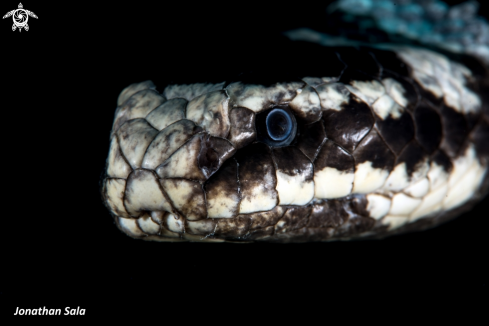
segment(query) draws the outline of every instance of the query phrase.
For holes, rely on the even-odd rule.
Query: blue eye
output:
[[[276,108],[269,112],[266,118],[266,124],[268,135],[275,141],[283,141],[289,137],[293,129],[293,123],[291,118],[287,112],[282,109]]]
[[[297,131],[297,122],[293,113],[287,106],[281,105],[259,113],[256,116],[255,124],[257,133],[257,140],[266,144],[272,147],[278,147],[289,146],[294,141]]]

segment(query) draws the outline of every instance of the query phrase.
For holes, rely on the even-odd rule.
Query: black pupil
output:
[[[268,115],[266,119],[267,130],[269,135],[272,139],[276,141],[280,141],[285,139],[289,136],[292,129],[292,120],[284,110],[280,109],[273,109]]]

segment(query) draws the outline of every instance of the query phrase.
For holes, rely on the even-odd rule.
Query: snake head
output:
[[[130,85],[120,94],[111,135],[111,142],[103,188],[103,196],[119,227],[132,237],[161,241],[185,240],[196,241],[252,240],[309,241],[370,236],[384,236],[390,232],[407,231],[411,225],[421,229],[443,220],[429,220],[442,209],[447,211],[463,205],[476,195],[487,170],[487,140],[489,129],[481,114],[481,100],[465,83],[472,82],[471,71],[427,50],[393,47],[392,49],[318,48],[300,52],[308,54],[299,61],[305,77],[297,78],[293,66],[278,65],[279,73],[273,73],[267,64],[264,77],[251,72],[240,76],[239,80],[214,84],[170,85],[159,94],[151,81]],[[437,69],[418,71],[424,61]],[[279,75],[281,70],[292,71],[290,75]],[[379,61],[385,62],[386,70],[380,66]],[[445,85],[449,91],[442,90],[438,85]],[[463,90],[454,96],[454,89]],[[311,54],[319,56],[311,61]],[[470,133],[466,127],[473,124]],[[464,174],[468,166],[471,173]]]
[[[131,85],[122,91],[119,97],[111,137],[110,153],[107,162],[107,177],[104,181],[104,197],[107,205],[113,214],[117,216],[119,226],[132,236],[142,235],[142,227],[148,229],[151,223],[162,224],[166,231],[175,230],[177,224],[195,228],[216,229],[218,219],[236,218],[240,215],[273,210],[279,204],[305,204],[312,200],[314,191],[312,162],[299,148],[288,146],[293,143],[306,144],[308,132],[302,131],[302,142],[298,132],[298,126],[318,122],[321,117],[320,100],[314,89],[301,80],[264,85],[248,81],[243,82],[212,84],[170,85],[160,94],[156,92],[153,83],[149,81]],[[295,187],[294,192],[287,189],[291,185]]]

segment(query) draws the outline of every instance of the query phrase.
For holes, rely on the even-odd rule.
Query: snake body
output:
[[[151,81],[130,85],[120,93],[111,135],[111,143],[102,190],[104,200],[120,229],[131,237],[157,241],[262,241],[295,242],[380,238],[394,234],[431,228],[454,217],[485,195],[488,183],[489,136],[488,75],[485,66],[469,56],[449,56],[420,48],[404,46],[354,46],[332,47],[306,45],[304,58],[296,57],[297,68],[276,66],[280,73],[271,72],[272,66],[217,84],[169,85],[159,94]],[[264,140],[260,126],[266,114],[277,107],[294,116],[297,130],[290,143],[275,145]]]

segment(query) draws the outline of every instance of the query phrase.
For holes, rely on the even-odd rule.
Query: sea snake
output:
[[[449,220],[468,209],[487,192],[489,181],[488,167],[489,163],[489,78],[486,62],[475,54],[438,52],[420,46],[396,44],[373,44],[340,45],[321,42],[293,42],[280,52],[288,59],[275,63],[271,59],[259,67],[217,84],[168,85],[160,94],[150,80],[125,87],[119,96],[111,134],[111,143],[102,185],[102,196],[118,227],[130,237],[156,241],[250,242],[254,241],[301,242],[380,238],[396,234],[427,229]]]

